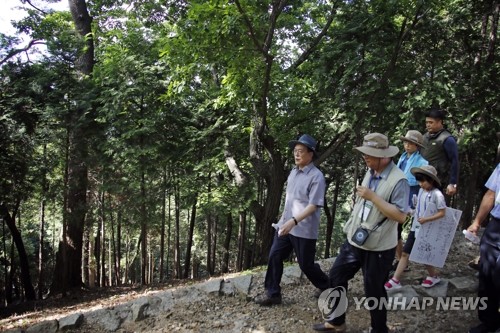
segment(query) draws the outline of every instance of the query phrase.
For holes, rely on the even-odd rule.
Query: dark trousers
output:
[[[300,268],[313,285],[323,290],[329,288],[328,277],[322,270],[319,265],[315,262],[316,244],[316,240],[297,237],[289,234],[279,238],[276,231],[269,255],[268,264],[265,280],[265,289],[270,297],[281,295],[281,289],[280,284],[283,272],[283,263],[290,255],[294,249]]]
[[[479,319],[489,330],[494,331],[500,328],[500,252],[499,245],[500,243],[500,219],[492,218],[488,224],[481,240],[480,251],[480,261],[478,297],[484,297],[487,299],[485,309],[478,308],[478,315]],[[497,244],[496,246],[491,244]]]
[[[388,298],[384,285],[388,278],[389,273],[395,253],[395,248],[383,251],[368,251],[352,246],[347,240],[342,246],[339,254],[329,272],[330,284],[331,289],[341,286],[348,290],[348,281],[352,279],[359,270],[362,269],[364,284],[365,297],[369,298],[373,297],[379,300],[380,305],[381,299]],[[370,308],[375,308],[370,311],[372,332],[381,333],[388,333],[387,320],[387,309],[384,307],[376,307],[372,304],[368,304]],[[334,325],[342,325],[345,321],[345,314],[344,314],[328,322]]]

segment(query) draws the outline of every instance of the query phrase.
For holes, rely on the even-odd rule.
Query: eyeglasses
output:
[[[302,149],[294,149],[293,152],[294,155],[302,155],[307,152],[309,151]]]

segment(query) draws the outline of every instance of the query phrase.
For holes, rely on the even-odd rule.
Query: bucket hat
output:
[[[437,176],[437,172],[435,168],[433,166],[429,165],[425,165],[425,166],[411,168],[410,172],[414,175],[419,174],[423,174],[428,176],[435,181],[440,186],[441,186],[441,182]]]
[[[302,144],[304,145],[312,151],[313,151],[315,157],[317,154],[316,148],[317,142],[314,138],[307,134],[303,134],[303,135],[298,138],[300,139],[289,141],[288,146],[289,144],[289,148],[293,150],[296,145],[298,144]]]
[[[403,136],[399,136],[401,140],[413,143],[422,148],[424,148],[423,142],[424,138],[422,134],[419,131],[415,130],[409,130],[403,138]]]
[[[390,146],[388,138],[384,135],[380,133],[371,133],[364,136],[363,146],[353,148],[366,155],[375,157],[380,158],[392,157],[399,153],[399,149],[394,146]]]

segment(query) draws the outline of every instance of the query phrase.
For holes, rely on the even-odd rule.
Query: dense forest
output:
[[[26,17],[13,23],[17,31],[14,35],[0,34],[0,296],[2,304],[62,295],[76,288],[161,283],[175,279],[194,279],[249,269],[265,263],[272,238],[271,224],[279,217],[286,179],[294,160],[286,142],[305,132],[318,139],[320,156],[316,161],[328,181],[317,256],[326,257],[334,255],[343,237],[341,229],[352,204],[355,181],[365,166],[353,150],[367,132],[384,132],[395,146],[403,147],[399,137],[411,128],[425,132],[425,110],[435,106],[447,111],[446,125],[459,141],[460,181],[451,205],[463,211],[460,228],[469,225],[484,192],[484,183],[495,165],[500,130],[498,42],[499,0],[317,0],[313,1],[207,0],[69,0],[68,12],[48,9],[56,0],[19,0]]]

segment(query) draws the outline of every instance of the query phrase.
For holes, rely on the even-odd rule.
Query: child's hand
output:
[[[424,224],[429,221],[424,217],[420,217],[419,216],[418,221],[420,224]]]

